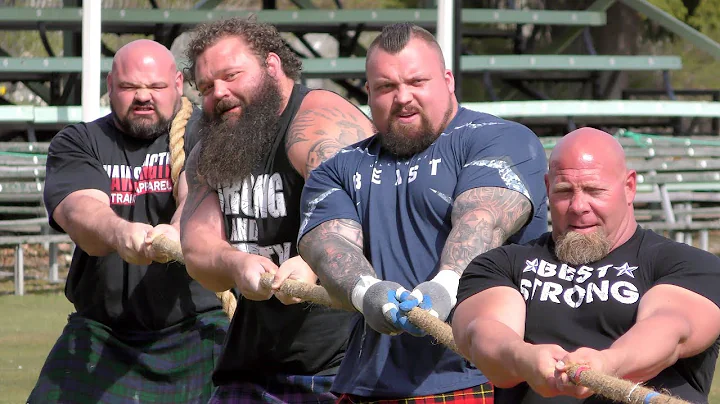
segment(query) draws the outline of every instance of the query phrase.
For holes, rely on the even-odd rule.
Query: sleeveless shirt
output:
[[[214,382],[220,385],[239,380],[261,380],[276,374],[299,375],[334,374],[343,357],[349,332],[351,314],[305,303],[286,306],[274,297],[266,301],[250,301],[240,296],[223,353],[213,377]],[[268,257],[278,265],[297,254],[297,238],[300,222],[299,204],[304,181],[289,161],[285,148],[285,141],[290,126],[305,97],[311,90],[296,83],[285,109],[279,117],[278,129],[272,151],[249,178],[229,188],[220,188],[218,194],[223,214],[227,240],[239,250]]]

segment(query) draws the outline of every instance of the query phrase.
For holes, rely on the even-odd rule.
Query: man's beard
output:
[[[282,99],[280,88],[273,78],[265,74],[262,81],[255,90],[249,105],[243,105],[240,100],[220,102],[210,118],[205,114],[202,124],[201,143],[198,165],[198,173],[211,186],[217,189],[238,183],[251,175],[261,162],[271,154],[277,134],[279,115]],[[234,119],[224,119],[220,113],[238,105],[242,108],[240,115]]]
[[[598,261],[609,254],[611,246],[611,242],[603,231],[599,229],[589,233],[579,233],[574,231],[570,231],[558,237],[555,247],[555,253],[559,260],[574,266],[584,265]]]
[[[112,102],[110,103],[111,111],[117,124],[122,132],[132,137],[140,139],[154,139],[169,132],[173,118],[179,109],[180,105],[178,102],[175,106],[171,117],[165,117],[157,110],[152,102],[141,103],[134,101],[129,107],[124,119],[120,119],[116,109]],[[137,116],[133,119],[129,118],[134,107],[150,106],[154,108],[154,112],[157,119],[155,123],[150,116]]]
[[[396,117],[390,121],[388,133],[378,134],[383,148],[387,150],[394,155],[402,158],[411,156],[421,152],[428,148],[438,137],[445,128],[450,119],[450,115],[452,111],[452,102],[451,100],[438,129],[434,130],[428,116],[422,111],[415,110],[420,117],[421,123],[418,131],[413,125],[406,125],[400,124]],[[403,106],[399,105],[392,109],[390,116],[395,116],[402,110]]]

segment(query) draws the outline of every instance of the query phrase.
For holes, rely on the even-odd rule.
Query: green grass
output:
[[[48,293],[40,292],[28,294],[24,296],[0,295],[0,404],[13,404],[24,403],[35,383],[47,354],[61,332],[67,320],[67,316],[72,310],[72,306],[60,292],[52,291]],[[720,403],[720,369],[716,369],[714,383],[711,390],[709,403]]]
[[[25,403],[35,383],[46,357],[62,330],[73,307],[61,293],[36,293],[23,296],[5,295],[0,297],[0,403],[14,404]]]

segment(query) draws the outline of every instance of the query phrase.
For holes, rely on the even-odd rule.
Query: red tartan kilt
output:
[[[372,398],[355,396],[344,394],[338,399],[337,404],[423,404],[446,403],[471,404],[494,404],[493,391],[493,386],[489,383],[465,389],[436,395],[395,399]]]

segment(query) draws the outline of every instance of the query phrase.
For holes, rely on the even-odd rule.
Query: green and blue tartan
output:
[[[197,316],[163,330],[150,332],[127,332],[112,329],[98,322],[84,318],[75,313],[70,315],[68,323],[48,356],[35,387],[28,398],[28,403],[133,403],[207,403],[213,391],[211,377],[216,361],[219,357],[228,326],[228,319],[222,310],[215,310]]]

